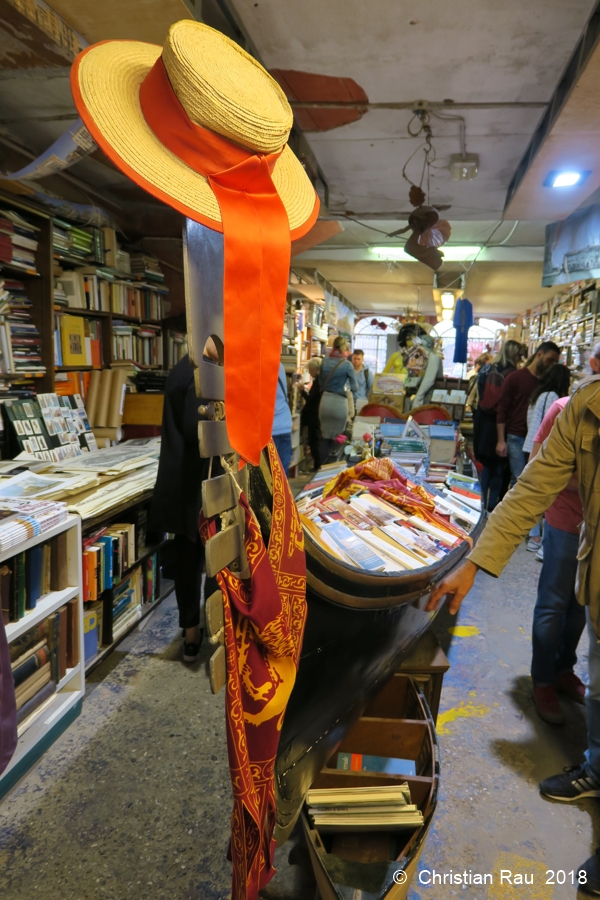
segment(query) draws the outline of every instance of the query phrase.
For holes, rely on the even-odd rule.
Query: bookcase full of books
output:
[[[5,625],[14,680],[17,705],[18,745],[11,761],[0,778],[0,797],[4,795],[79,714],[85,691],[82,576],[81,563],[81,519],[71,514],[65,521],[29,540],[0,552],[0,590],[2,594],[2,611],[8,621]]]
[[[84,393],[92,368],[115,367],[158,369],[171,367],[185,353],[185,336],[163,328],[163,320],[168,313],[167,291],[158,261],[144,252],[127,253],[118,246],[114,229],[108,227],[84,226],[59,218],[19,196],[0,192],[0,385],[15,383],[32,385],[37,391],[52,392],[66,382],[65,390]]]

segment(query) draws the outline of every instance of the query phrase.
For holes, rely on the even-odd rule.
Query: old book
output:
[[[95,419],[95,426],[102,428],[107,427],[113,372],[111,369],[102,369]]]
[[[86,409],[89,423],[93,426],[97,423],[95,420],[96,416],[101,378],[101,372],[97,370],[91,371],[88,392],[86,399]]]
[[[48,646],[45,642],[41,647],[38,648],[35,652],[28,654],[24,661],[19,660],[17,665],[12,668],[13,679],[16,688],[28,679],[37,671],[50,661],[50,654]]]
[[[0,566],[0,603],[4,624],[8,624],[13,618],[14,613],[13,606],[11,602],[11,582],[12,570],[6,563]]]
[[[85,324],[84,319],[79,316],[63,315],[61,319],[60,327],[61,335],[61,343],[63,362],[64,366],[85,366],[87,363],[86,357],[85,336]]]
[[[49,681],[46,685],[39,690],[26,702],[20,708],[17,713],[17,724],[21,725],[49,699],[54,695],[56,688],[54,681]]]
[[[9,649],[11,665],[24,657],[26,653],[31,652],[32,648],[45,643],[45,623],[40,623],[19,637],[11,641],[9,645]]]
[[[56,536],[51,543],[51,585],[53,591],[58,591],[66,589],[69,586],[68,581],[67,539],[67,533],[63,532]]]
[[[48,662],[43,666],[18,687],[15,690],[16,705],[18,710],[42,688],[46,684],[51,680],[51,664]]]
[[[30,549],[26,554],[25,568],[26,590],[26,606],[28,610],[34,609],[42,593],[43,545],[39,544]]]
[[[76,666],[79,661],[79,613],[78,598],[74,598],[68,602],[66,607],[67,615],[66,665],[68,669]]]
[[[67,671],[68,620],[67,607],[65,606],[59,610],[59,629],[58,668],[59,680],[65,676]]]
[[[111,382],[111,387],[106,426],[110,428],[117,428],[121,426],[123,417],[124,401],[126,390],[127,378],[127,374],[126,370],[122,368],[114,369]]]
[[[379,772],[387,774],[400,774],[406,776],[416,776],[416,765],[414,760],[384,757],[354,753],[347,753],[339,752],[337,756],[337,761],[336,765],[337,769],[348,771],[358,771]]]

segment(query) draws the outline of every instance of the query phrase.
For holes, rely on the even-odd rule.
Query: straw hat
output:
[[[206,177],[193,169],[164,145],[145,120],[139,97],[141,85],[161,54],[170,85],[190,121],[258,154],[281,153],[272,170],[272,181],[286,209],[292,240],[307,232],[316,219],[319,207],[315,192],[300,162],[286,144],[293,119],[292,111],[281,88],[259,63],[235,43],[218,31],[192,20],[182,20],[171,26],[164,47],[135,41],[106,41],[89,47],[78,56],[73,66],[71,84],[76,105],[84,123],[106,155],[130,178],[149,192],[189,217],[216,230],[222,231],[220,207]]]

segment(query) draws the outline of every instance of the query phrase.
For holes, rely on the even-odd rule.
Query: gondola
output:
[[[276,838],[280,844],[289,837],[299,816],[307,792],[345,735],[362,714],[374,696],[390,678],[421,635],[429,628],[434,615],[423,610],[433,586],[461,561],[470,548],[464,541],[434,565],[401,574],[366,573],[339,561],[322,548],[305,528],[308,616],[297,677],[284,718],[275,771],[277,806]],[[249,488],[251,504],[266,538],[269,530],[270,490],[268,467],[264,465],[251,471]],[[481,519],[470,535],[475,540],[482,526]]]

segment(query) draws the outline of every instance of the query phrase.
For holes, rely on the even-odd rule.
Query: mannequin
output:
[[[421,325],[413,323],[401,327],[398,336],[399,350],[394,353],[387,362],[384,372],[404,376],[407,393],[417,390],[410,406],[417,407],[428,403],[431,397],[436,379],[443,377],[443,370],[442,359],[434,350],[434,340]]]

